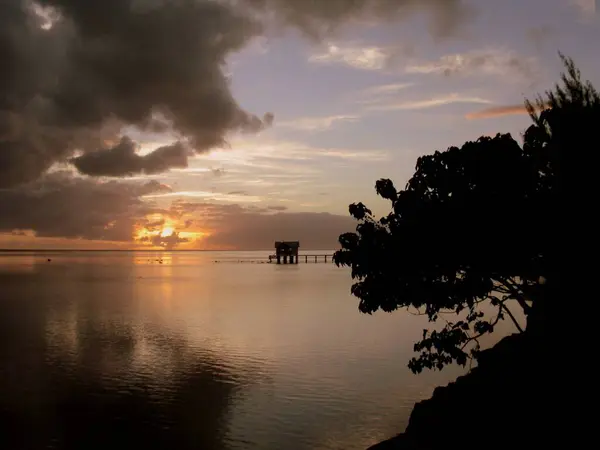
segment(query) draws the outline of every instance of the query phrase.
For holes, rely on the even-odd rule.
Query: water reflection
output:
[[[269,254],[239,253],[220,255],[196,252],[73,252],[0,256],[0,449],[102,449],[132,445],[150,449],[307,450],[362,449],[403,429],[414,402],[429,395],[435,386],[457,375],[451,372],[415,377],[406,368],[413,342],[426,322],[404,314],[362,316],[357,311],[356,300],[349,295],[350,278],[348,272],[327,264],[301,264],[286,267],[266,264],[214,264],[214,259],[256,260]]]
[[[236,447],[227,438],[231,399],[254,381],[247,376],[257,371],[229,363],[209,349],[188,341],[185,336],[139,314],[134,282],[111,282],[111,272],[100,275],[88,266],[73,267],[68,271],[62,270],[60,263],[50,267],[40,262],[34,270],[26,272],[0,272],[2,311],[0,315],[0,357],[3,363],[0,369],[0,448],[15,449],[59,448],[64,449],[103,449],[130,446],[148,449],[220,449]],[[89,285],[89,280],[100,276],[105,277],[104,284]],[[121,280],[128,280],[122,273],[131,263],[120,265]],[[160,295],[168,301],[168,290],[160,289]]]

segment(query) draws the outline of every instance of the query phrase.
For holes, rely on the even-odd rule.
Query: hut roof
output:
[[[299,247],[300,246],[299,241],[278,241],[276,242],[275,243],[275,248],[280,248],[285,247],[294,249]]]

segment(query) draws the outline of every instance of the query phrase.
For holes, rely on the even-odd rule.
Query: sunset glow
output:
[[[163,237],[167,237],[173,235],[174,231],[175,231],[174,228],[170,227],[167,227],[163,228],[160,234]]]

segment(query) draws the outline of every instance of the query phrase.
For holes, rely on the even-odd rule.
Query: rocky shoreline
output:
[[[405,432],[371,447],[367,450],[400,450],[449,448],[474,449],[480,450],[494,448],[512,449],[538,447],[541,437],[549,434],[543,428],[543,416],[551,413],[549,395],[544,395],[541,356],[526,333],[509,335],[489,349],[482,351],[476,368],[446,386],[436,388],[431,398],[417,403],[412,412]]]

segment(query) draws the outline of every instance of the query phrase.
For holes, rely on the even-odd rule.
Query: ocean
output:
[[[111,448],[170,449],[280,449],[284,450],[361,449],[404,430],[414,403],[431,395],[434,388],[455,378],[465,370],[456,367],[414,376],[407,367],[414,343],[428,324],[425,318],[402,311],[364,315],[358,311],[358,300],[350,295],[350,269],[312,262],[289,265],[264,264],[270,252],[0,252],[0,449],[107,449]]]

